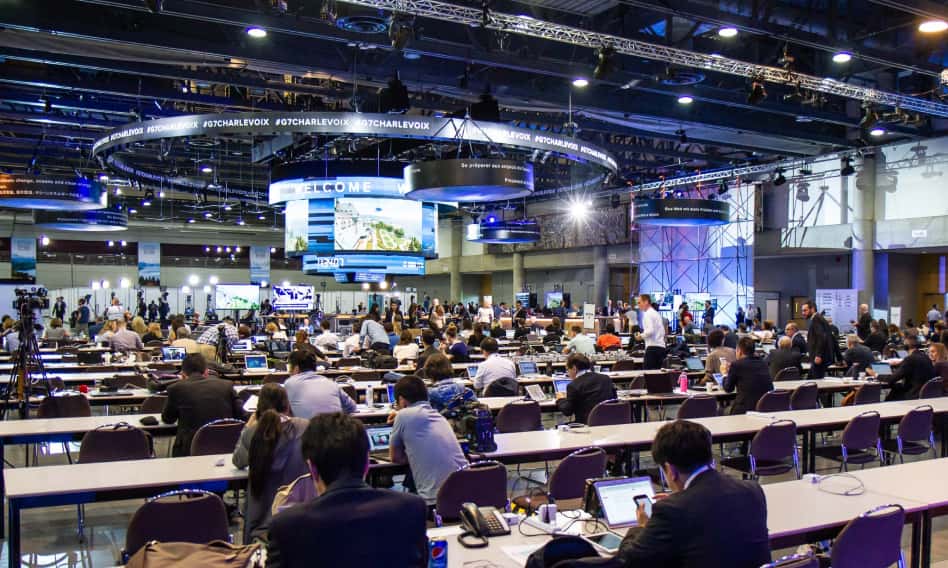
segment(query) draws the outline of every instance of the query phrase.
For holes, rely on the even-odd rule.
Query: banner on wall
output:
[[[36,239],[32,237],[15,237],[11,239],[11,278],[35,283],[36,279]]]
[[[138,282],[140,286],[160,286],[160,243],[148,242],[138,242],[138,269],[139,275]]]
[[[826,317],[831,317],[834,324],[840,329],[846,331],[853,327],[849,322],[858,320],[858,289],[815,289],[815,299],[818,309],[825,312]]]
[[[595,304],[588,303],[584,303],[583,308],[583,325],[584,329],[591,330],[595,329],[595,321],[596,309]]]
[[[270,281],[270,248],[263,246],[250,246],[250,282],[253,284],[262,285]]]
[[[890,318],[889,325],[895,325],[901,327],[901,316],[902,310],[901,306],[890,306]]]

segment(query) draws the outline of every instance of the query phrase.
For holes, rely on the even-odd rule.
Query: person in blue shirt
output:
[[[399,335],[395,333],[394,329],[394,325],[391,323],[385,323],[384,328],[388,336],[389,345],[391,350],[393,351],[395,347],[399,343],[400,339]]]
[[[438,353],[428,357],[424,366],[425,377],[435,383],[428,391],[428,396],[431,407],[435,410],[447,415],[454,409],[461,407],[466,402],[476,400],[476,394],[469,388],[465,387],[462,381],[453,377],[453,371],[451,362],[445,355]]]
[[[468,347],[465,341],[458,336],[457,328],[452,325],[448,327],[445,333],[445,341],[442,345],[442,351],[452,363],[464,363],[470,361]]]
[[[370,348],[373,349],[378,349],[377,344],[381,344],[381,347],[389,347],[390,343],[390,339],[386,330],[379,321],[380,317],[377,311],[369,313],[367,318],[363,320],[360,333],[360,346],[364,349]]]

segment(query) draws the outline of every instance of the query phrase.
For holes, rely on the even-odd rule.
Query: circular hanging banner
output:
[[[107,195],[101,183],[85,178],[77,177],[42,175],[17,175],[1,174],[0,179],[0,207],[27,209],[70,211],[83,211],[100,209],[106,206]]]
[[[421,162],[407,166],[404,171],[407,192],[406,197],[413,200],[432,201],[452,201],[467,202],[490,201],[519,198],[530,195],[534,189],[533,164],[508,160],[479,159],[456,159]]]
[[[668,226],[686,227],[691,226],[708,226],[726,224],[730,222],[730,204],[726,201],[703,199],[667,199],[635,198],[632,205],[632,221],[641,225]]]
[[[127,230],[128,220],[127,212],[121,211],[116,211],[109,209],[88,211],[68,212],[36,211],[34,221],[34,225],[41,228],[53,230],[89,232],[110,232]]]
[[[476,223],[467,225],[466,237],[468,241],[489,244],[519,244],[537,242],[540,238],[540,229],[538,223],[531,221],[515,221],[511,222],[502,221],[491,223]]]

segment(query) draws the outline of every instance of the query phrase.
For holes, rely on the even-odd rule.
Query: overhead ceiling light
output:
[[[129,214],[135,214],[138,212],[137,209],[133,208],[130,208],[128,211]]]
[[[732,38],[738,35],[738,29],[734,27],[723,27],[718,30],[718,36],[725,38]]]
[[[246,32],[250,37],[258,39],[267,37],[267,31],[263,28],[256,26],[251,26],[246,29]]]
[[[217,285],[219,282],[219,277],[215,275],[211,275],[209,278],[209,283],[212,285]]]
[[[266,218],[267,217],[263,214],[261,214],[257,216],[258,220],[265,220]]]
[[[948,30],[948,23],[944,20],[928,20],[920,23],[918,26],[918,30],[923,33],[939,33]]]
[[[245,222],[243,218],[238,218],[237,223],[238,226],[244,226],[245,224]]]
[[[40,237],[40,241],[42,246],[48,246],[51,242],[49,237],[45,235],[44,235]]]
[[[680,104],[685,105],[689,105],[693,103],[694,101],[693,97],[692,97],[688,95],[682,95],[678,97],[677,102]]]
[[[886,132],[886,130],[880,127],[875,127],[869,131],[870,136],[878,137],[883,136]]]
[[[189,218],[187,221],[187,223],[192,224],[196,222],[194,218]]]
[[[213,172],[213,167],[212,165],[208,163],[203,163],[205,164],[200,165],[200,172],[205,174],[209,174]]]
[[[583,88],[589,85],[589,81],[587,79],[583,78],[580,77],[573,80],[572,83],[573,86],[579,88]]]
[[[852,53],[845,51],[836,52],[832,57],[833,62],[841,64],[850,62],[852,58]]]
[[[100,174],[98,178],[100,182],[108,182],[109,180],[109,176],[105,174]]]
[[[213,213],[209,211],[208,211],[204,213],[204,217],[207,218],[211,218],[213,215]]]
[[[271,254],[276,253],[277,250],[276,247],[272,247],[271,246],[270,251]]]

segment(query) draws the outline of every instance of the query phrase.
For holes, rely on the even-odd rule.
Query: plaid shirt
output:
[[[215,325],[208,327],[196,341],[201,344],[215,345],[218,343],[219,337],[218,325]],[[239,341],[238,329],[232,325],[223,323],[224,332],[228,342],[229,348]]]

